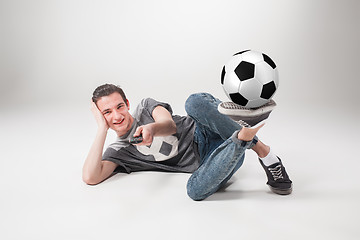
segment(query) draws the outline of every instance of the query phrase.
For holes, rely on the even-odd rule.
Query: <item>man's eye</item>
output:
[[[111,112],[107,111],[103,113],[105,114],[103,115],[109,114]]]
[[[119,109],[123,106],[120,105],[116,108]]]

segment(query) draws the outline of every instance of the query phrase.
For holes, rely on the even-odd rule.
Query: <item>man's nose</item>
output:
[[[122,114],[117,111],[114,111],[114,119],[117,120],[122,119]]]

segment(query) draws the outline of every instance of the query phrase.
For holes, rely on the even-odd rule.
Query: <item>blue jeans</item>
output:
[[[221,101],[206,93],[198,93],[190,96],[185,103],[185,109],[189,116],[194,119],[196,123],[196,127],[194,135],[194,140],[197,144],[199,153],[201,160],[199,168],[192,174],[187,183],[187,192],[190,198],[194,200],[203,200],[217,191],[223,186],[240,167],[243,163],[245,155],[245,150],[253,147],[259,139],[255,136],[253,140],[248,142],[237,139],[237,135],[242,127],[227,116],[218,112],[217,108]]]

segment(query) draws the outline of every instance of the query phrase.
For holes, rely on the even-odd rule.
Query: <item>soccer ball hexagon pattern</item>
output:
[[[234,54],[228,63],[223,67],[221,75],[221,83],[224,90],[229,99],[235,103],[248,108],[257,108],[267,103],[274,95],[279,85],[279,80],[278,71],[276,65],[270,57],[263,53],[251,50],[247,50]]]

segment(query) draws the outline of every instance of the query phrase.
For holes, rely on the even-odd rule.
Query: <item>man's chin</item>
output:
[[[113,126],[110,128],[116,132],[118,136],[122,136],[123,135],[127,132],[126,129],[125,130],[123,126],[119,127],[121,126]]]

